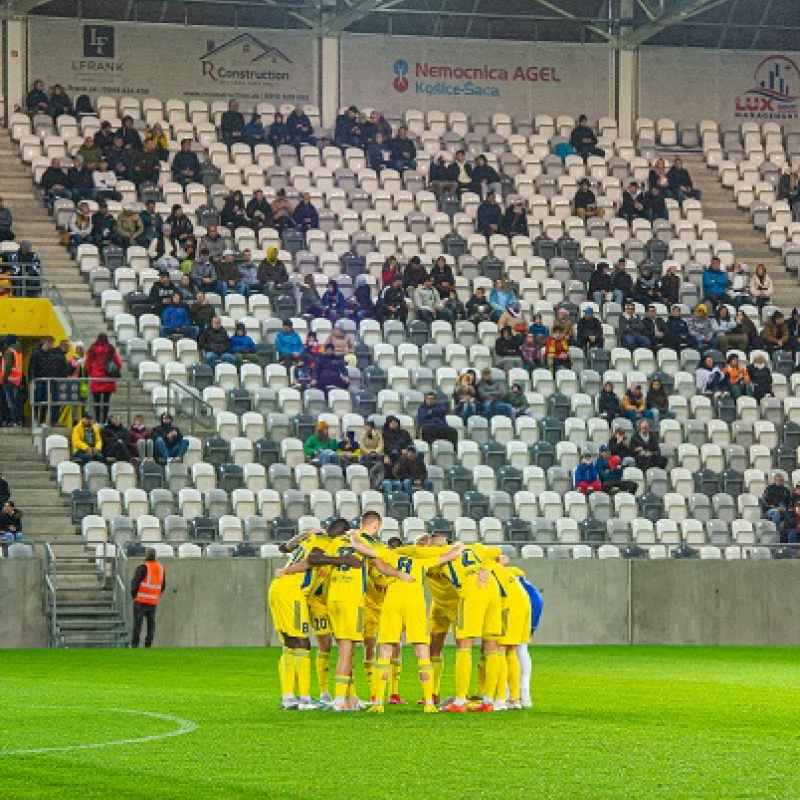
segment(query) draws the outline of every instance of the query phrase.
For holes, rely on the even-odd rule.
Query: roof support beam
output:
[[[622,38],[621,45],[626,48],[636,48],[666,28],[682,22],[691,17],[704,12],[718,5],[730,2],[730,0],[675,0],[671,3],[665,4],[663,11],[656,19],[631,31]]]
[[[597,34],[608,41],[613,38],[610,34],[602,29],[585,22],[578,17],[562,8],[556,3],[549,0],[535,0],[535,2],[560,16],[572,21],[583,24],[585,28]]]
[[[358,0],[351,4],[349,9],[343,13],[331,15],[330,24],[341,32],[354,23],[359,21],[374,11],[389,9],[404,0]]]

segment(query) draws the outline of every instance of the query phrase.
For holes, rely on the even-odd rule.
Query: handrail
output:
[[[45,574],[45,593],[46,613],[49,607],[50,617],[50,646],[55,647],[58,639],[57,614],[57,596],[56,589],[49,575]]]
[[[196,389],[171,378],[167,383],[167,412],[172,413],[174,418],[183,417],[188,419],[190,423],[189,435],[194,435],[199,417],[206,417],[211,421],[213,428],[214,411],[213,406],[203,399],[201,393]],[[183,404],[187,399],[191,404],[191,413],[186,413]],[[199,415],[197,410],[199,407]]]
[[[129,619],[128,608],[128,595],[118,569],[118,564],[115,558],[114,565],[114,573],[113,596],[114,608],[118,613],[123,624],[126,637],[128,632],[127,625],[127,620]]]
[[[48,280],[41,281],[45,296],[62,312],[68,321],[70,330],[69,333],[70,337],[73,341],[85,339],[83,333],[69,307],[57,286]]]

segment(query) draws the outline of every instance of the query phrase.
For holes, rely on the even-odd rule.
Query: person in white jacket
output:
[[[97,169],[93,174],[93,180],[97,199],[103,199],[121,200],[121,195],[116,191],[117,181],[117,175],[109,168],[107,159],[101,158]]]
[[[764,264],[758,264],[754,273],[750,280],[749,289],[749,293],[759,310],[763,310],[764,306],[770,303],[773,292],[773,283],[771,278],[768,274]]]
[[[148,253],[156,269],[163,270],[179,269],[180,259],[185,255],[180,246],[179,242],[172,238],[171,231],[171,225],[165,221],[162,227],[162,233],[151,242]]]

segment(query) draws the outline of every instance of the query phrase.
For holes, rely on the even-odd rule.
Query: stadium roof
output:
[[[537,41],[588,42],[621,42],[623,46],[648,45],[734,49],[797,50],[800,33],[800,2],[796,0],[218,0],[212,3],[205,0],[4,0],[11,15],[38,15],[180,24],[405,35],[421,35]]]

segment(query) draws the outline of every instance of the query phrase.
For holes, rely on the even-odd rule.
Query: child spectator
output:
[[[128,449],[132,459],[141,461],[152,460],[154,455],[154,449],[151,431],[144,424],[144,418],[141,414],[137,414],[133,419],[133,423],[128,433]]]
[[[586,452],[582,454],[581,460],[574,472],[574,480],[576,489],[586,496],[596,491],[601,491],[601,486],[596,465],[592,461],[592,457],[590,453]]]

